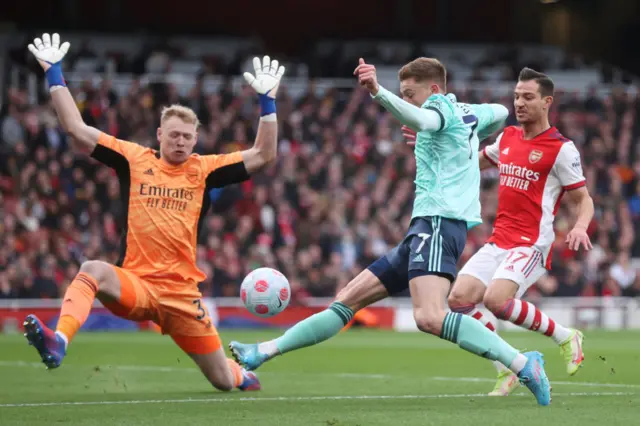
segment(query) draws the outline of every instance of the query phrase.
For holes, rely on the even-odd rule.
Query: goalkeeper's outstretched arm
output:
[[[94,150],[101,132],[97,129],[85,124],[62,75],[61,62],[71,45],[67,42],[60,45],[60,39],[58,34],[50,35],[46,33],[41,38],[34,39],[34,43],[29,45],[30,50],[44,69],[55,109],[64,130],[70,136],[72,148],[76,151],[90,153]]]
[[[244,77],[249,85],[258,93],[261,109],[260,121],[254,146],[242,153],[246,170],[250,174],[258,171],[275,160],[277,155],[277,124],[275,100],[280,81],[285,71],[284,67],[279,65],[277,60],[272,60],[266,55],[261,62],[259,58],[254,58],[253,63],[255,71],[255,76],[249,73],[244,73]]]
[[[261,117],[259,124],[254,146],[247,150],[243,151],[243,160],[246,169],[249,174],[255,173],[274,161],[277,155],[277,121],[274,113],[272,117],[264,118]]]
[[[64,130],[70,137],[72,150],[87,153],[91,153],[97,144],[101,132],[96,128],[86,125],[83,120],[75,102],[68,88],[67,87],[53,86],[51,93],[52,98],[55,109]]]

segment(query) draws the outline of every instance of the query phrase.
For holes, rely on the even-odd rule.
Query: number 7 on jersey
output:
[[[469,141],[470,152],[469,159],[472,159],[474,150],[472,144],[472,142],[474,135],[479,123],[477,116],[470,114],[471,115],[467,115],[463,116],[463,121],[465,124],[469,124],[473,123],[471,127],[471,131],[470,133],[468,143]]]

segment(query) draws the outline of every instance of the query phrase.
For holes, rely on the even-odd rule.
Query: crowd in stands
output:
[[[332,89],[320,95],[312,90],[296,100],[287,94],[286,83],[278,93],[279,147],[278,162],[249,181],[209,193],[213,203],[200,236],[196,260],[208,278],[200,285],[206,296],[237,296],[244,275],[258,266],[274,266],[289,277],[297,301],[306,296],[332,296],[364,267],[402,240],[410,220],[414,187],[415,163],[411,147],[403,142],[398,123],[354,84],[353,90]],[[38,104],[30,104],[25,90],[10,88],[0,114],[0,298],[58,298],[84,261],[95,258],[114,263],[118,256],[123,213],[116,174],[85,155],[74,155],[47,96]],[[589,189],[595,201],[596,215],[588,231],[594,246],[591,252],[571,252],[563,242],[576,217],[568,203],[562,203],[555,225],[557,232],[552,272],[541,279],[528,296],[640,296],[640,210],[640,160],[638,138],[640,134],[640,99],[620,91],[601,99],[593,92],[582,94],[557,92],[551,120],[563,134],[575,142],[581,153]],[[118,96],[106,80],[96,88],[87,83],[71,87],[85,122],[119,138],[155,148],[160,107],[177,102],[194,108],[202,122],[196,152],[202,154],[229,152],[251,146],[256,133],[260,109],[251,88],[234,91],[226,85],[219,92],[205,95],[198,84],[187,96],[181,96],[172,85],[156,84],[145,87],[134,82],[126,96]],[[461,264],[480,248],[490,234],[497,201],[497,170],[483,171],[482,204],[484,223],[471,231]],[[496,97],[490,92],[456,92],[454,79],[449,88],[463,102],[499,102],[512,109],[511,97]],[[515,124],[512,114],[507,125]]]

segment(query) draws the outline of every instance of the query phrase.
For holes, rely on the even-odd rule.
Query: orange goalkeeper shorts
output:
[[[221,340],[202,301],[202,296],[195,283],[184,283],[183,287],[175,279],[159,278],[142,278],[130,270],[112,266],[119,279],[121,292],[119,300],[105,303],[106,307],[117,316],[134,321],[152,321],[160,327],[163,334],[168,334],[178,345],[181,349],[190,354],[206,354],[218,350],[221,346]]]

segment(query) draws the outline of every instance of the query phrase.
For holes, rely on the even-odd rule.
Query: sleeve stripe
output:
[[[567,186],[565,186],[562,188],[566,191],[568,191],[580,188],[586,185],[586,180],[584,180]]]
[[[431,106],[424,108],[435,112],[439,115],[441,122],[440,126],[438,130],[439,131],[440,131],[444,128],[445,124],[445,119],[441,111],[433,107],[429,107]]]
[[[498,164],[488,155],[486,151],[486,146],[482,151],[483,154],[486,159],[495,166],[498,167]]]

